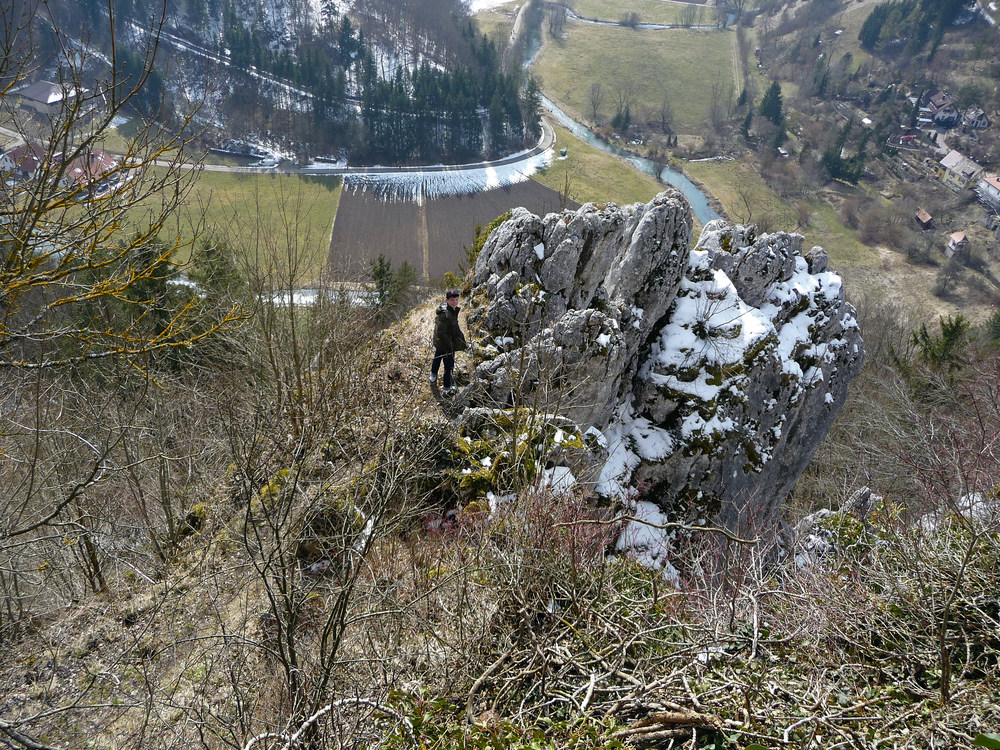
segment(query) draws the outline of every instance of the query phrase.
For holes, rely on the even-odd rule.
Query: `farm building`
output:
[[[65,89],[60,85],[47,81],[38,81],[17,92],[21,100],[21,107],[34,111],[40,114],[52,116],[59,112],[65,100],[72,98],[76,93],[74,89]]]

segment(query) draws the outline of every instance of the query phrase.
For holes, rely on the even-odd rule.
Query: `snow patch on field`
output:
[[[469,0],[465,3],[471,15],[482,11],[487,10],[507,4],[510,0]]]
[[[379,199],[391,202],[414,201],[419,203],[426,199],[449,196],[470,194],[505,187],[525,181],[540,169],[549,165],[552,159],[552,149],[511,164],[467,168],[420,170],[386,173],[374,168],[371,172],[347,174],[344,179],[344,187],[353,191],[370,191]]]

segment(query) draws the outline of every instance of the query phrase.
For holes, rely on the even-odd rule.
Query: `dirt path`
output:
[[[432,342],[436,307],[443,301],[443,293],[436,293],[414,308],[395,330],[396,339],[395,346],[397,353],[398,377],[404,381],[403,392],[410,394],[414,408],[424,415],[453,420],[464,410],[457,398],[443,398],[439,387],[432,387],[428,381],[433,353]],[[471,372],[471,359],[467,351],[456,354],[454,376],[460,389],[469,383]],[[468,338],[469,334],[466,318],[466,310],[464,306],[460,315],[460,325]]]
[[[741,92],[743,89],[742,83],[743,79],[743,72],[741,68],[738,39],[738,35],[734,30],[731,36],[731,40],[733,52],[734,92]]]
[[[422,263],[421,278],[424,283],[428,282],[430,278],[430,260],[429,237],[427,217],[427,207],[426,200],[422,200],[418,202],[418,227],[421,250]]]

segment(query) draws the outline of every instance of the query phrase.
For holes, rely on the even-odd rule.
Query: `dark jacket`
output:
[[[467,346],[465,338],[459,324],[459,306],[452,308],[444,301],[436,310],[436,315],[433,342],[435,350],[439,352],[449,353],[466,350]]]

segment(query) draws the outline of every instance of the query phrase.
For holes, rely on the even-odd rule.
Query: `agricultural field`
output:
[[[469,195],[426,200],[422,205],[412,202],[387,202],[376,197],[370,191],[346,192],[342,197],[330,244],[330,267],[338,278],[346,280],[363,280],[367,278],[370,262],[383,253],[395,269],[408,262],[420,277],[438,281],[447,272],[459,273],[465,258],[465,247],[472,244],[476,225],[487,225],[498,216],[515,207],[522,206],[539,215],[560,210],[563,196],[537,182],[529,180],[512,186]],[[579,204],[569,201],[568,207],[575,208]]]
[[[567,148],[567,159],[555,158],[550,166],[536,174],[533,179],[559,193],[567,192],[570,199],[578,203],[611,201],[621,204],[637,202],[647,202],[666,187],[654,177],[639,171],[632,165],[621,159],[588,145],[560,126],[553,124],[556,135],[555,152]]]
[[[605,21],[618,22],[626,13],[637,12],[640,23],[663,24],[678,24],[689,20],[696,24],[712,23],[713,17],[710,9],[703,7],[693,7],[688,4],[661,0],[576,0],[573,4],[574,12],[581,17]]]
[[[479,11],[475,14],[475,18],[481,32],[492,39],[500,42],[501,49],[505,46],[513,26],[517,10],[522,3],[518,2],[511,2],[502,5]]]
[[[383,253],[390,261],[394,269],[408,262],[420,276],[423,266],[423,245],[424,223],[418,203],[409,201],[390,202],[382,200],[369,191],[347,191],[343,192],[333,228],[329,249],[329,265],[336,281],[363,281],[369,278],[370,262]]]
[[[293,275],[296,284],[307,284],[325,272],[331,227],[336,214],[341,191],[339,178],[267,174],[243,174],[203,171],[195,180],[181,210],[161,234],[180,237],[186,241],[196,236],[224,240],[232,246],[247,264],[256,269],[270,269]],[[289,248],[278,253],[276,248]],[[188,258],[178,258],[179,263]]]
[[[633,123],[645,119],[657,120],[661,105],[666,98],[672,110],[674,130],[683,133],[701,133],[709,106],[717,96],[725,107],[734,93],[734,31],[681,29],[645,30],[567,20],[565,25],[566,39],[554,39],[546,33],[534,66],[544,93],[578,122],[592,123],[591,89],[593,84],[601,83],[605,96],[597,111],[598,124],[607,124],[615,113],[618,92],[631,90],[634,94],[631,109]]]

